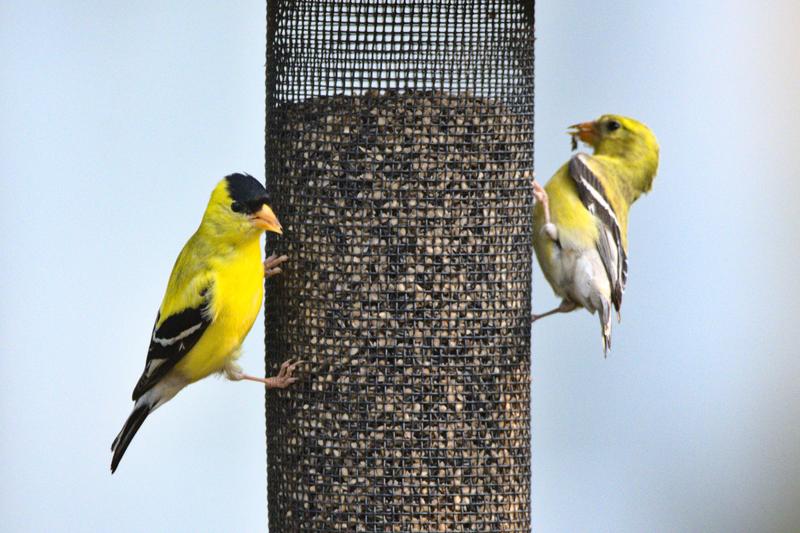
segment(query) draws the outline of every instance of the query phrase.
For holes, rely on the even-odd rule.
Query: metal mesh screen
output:
[[[269,375],[287,358],[305,359],[301,381],[287,391],[267,392],[268,499],[270,531],[530,531],[530,392],[531,188],[533,161],[533,1],[469,0],[386,1],[288,0],[268,2],[266,173],[271,202],[286,230],[283,238],[269,238],[268,248],[290,256],[283,275],[266,282],[266,361]]]

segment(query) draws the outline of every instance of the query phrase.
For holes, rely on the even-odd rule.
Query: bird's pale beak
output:
[[[567,133],[571,135],[573,138],[577,137],[583,142],[592,146],[595,146],[599,138],[597,130],[597,123],[593,121],[591,122],[586,122],[569,126]]]
[[[283,233],[281,225],[276,215],[268,205],[263,204],[262,208],[251,217],[251,220],[254,226],[261,229],[279,234]]]

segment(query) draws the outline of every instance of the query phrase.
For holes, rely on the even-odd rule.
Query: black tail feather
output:
[[[114,473],[125,452],[131,441],[151,411],[151,407],[143,403],[142,405],[136,406],[128,418],[119,434],[117,436],[112,444],[111,449],[114,452],[111,464],[111,472]]]

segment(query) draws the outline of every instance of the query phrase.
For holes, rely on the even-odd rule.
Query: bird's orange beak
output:
[[[594,147],[599,139],[599,136],[597,130],[597,125],[595,121],[590,122],[586,122],[569,126],[567,133],[571,135],[574,140],[575,136],[583,142]]]
[[[276,215],[268,205],[263,204],[262,208],[251,217],[251,221],[255,227],[261,229],[279,234],[283,233],[281,225]]]

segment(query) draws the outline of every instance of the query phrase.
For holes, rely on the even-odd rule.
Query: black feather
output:
[[[265,204],[269,204],[266,190],[262,184],[253,177],[247,174],[236,173],[225,177],[228,184],[228,192],[233,202],[232,206],[234,211],[252,214],[258,211]]]
[[[111,465],[111,472],[114,473],[118,466],[131,441],[151,411],[151,406],[144,404],[134,408],[117,437],[112,444],[111,449],[114,453],[113,454]]]
[[[209,287],[200,292],[203,300],[198,306],[186,309],[167,318],[157,329],[154,327],[148,352],[145,368],[133,391],[132,398],[135,401],[162,379],[198,342],[211,322],[206,312],[210,299]],[[160,318],[160,313],[155,320],[157,325]]]
[[[613,207],[601,182],[584,161],[585,154],[577,154],[570,159],[569,166],[569,173],[575,184],[580,199],[586,208],[599,220],[603,227],[600,231],[600,241],[598,241],[598,249],[611,285],[611,298],[616,310],[620,310],[624,290],[627,279],[627,255],[622,242],[622,234]],[[607,228],[611,233],[614,248],[616,252],[616,263],[611,260],[610,250],[611,242],[605,247],[602,242],[606,237],[603,228]],[[593,192],[602,200],[603,204],[597,202]]]

